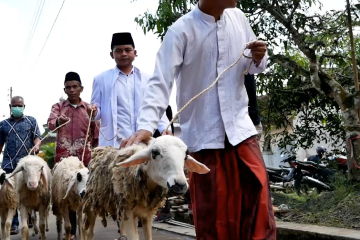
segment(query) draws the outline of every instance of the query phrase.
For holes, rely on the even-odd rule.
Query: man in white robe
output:
[[[211,169],[207,174],[190,174],[191,199],[197,238],[199,240],[226,240],[230,239],[253,240],[276,240],[276,227],[272,207],[269,183],[265,166],[256,136],[258,133],[248,114],[248,97],[244,84],[244,72],[251,62],[250,74],[260,73],[266,68],[266,43],[259,41],[249,45],[245,54],[251,58],[242,58],[238,64],[222,75],[215,86],[188,106],[180,115],[179,119],[182,132],[182,138],[193,157]],[[239,58],[245,45],[256,38],[243,12],[235,7],[237,0],[200,0],[194,10],[177,20],[168,30],[157,56],[155,71],[153,76],[149,81],[144,99],[141,106],[138,118],[138,130],[131,138],[124,140],[121,147],[148,141],[157,125],[168,104],[174,78],[177,84],[177,105],[180,110],[190,99],[212,84],[216,77]]]
[[[112,38],[110,55],[116,61],[116,66],[112,69],[105,71],[94,78],[91,102],[91,107],[94,111],[95,120],[101,120],[99,142],[99,146],[108,146],[119,147],[122,140],[129,137],[138,130],[138,126],[136,122],[138,112],[144,93],[145,88],[150,76],[141,71],[132,64],[137,54],[135,47],[134,42],[130,33],[115,33]],[[161,119],[157,128],[162,133],[169,122],[165,114]],[[170,134],[172,132],[166,131]]]

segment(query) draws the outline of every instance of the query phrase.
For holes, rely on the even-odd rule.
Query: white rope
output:
[[[45,140],[50,134],[55,132],[56,131],[60,128],[64,126],[69,123],[71,119],[69,118],[68,117],[68,121],[60,125],[53,130],[48,132],[48,133],[45,137],[41,139],[39,143],[34,146],[29,152],[28,155],[30,155],[33,150],[34,150],[36,146],[39,146],[40,147],[41,142]]]
[[[243,56],[246,58],[250,58],[251,60],[251,57],[247,56],[244,55],[245,51],[251,44],[258,42],[258,40],[257,39],[247,43],[244,48],[240,56],[234,63],[229,66],[224,70],[218,76],[212,84],[201,92],[188,101],[188,103],[183,106],[175,115],[166,128],[162,134],[163,135],[167,134],[166,133],[166,132],[171,125],[178,117],[183,110],[187,107],[195,100],[208,91],[214,86],[216,85],[222,75],[237,64],[241,59]],[[253,62],[254,61],[251,61],[248,67],[242,74],[243,75],[244,75],[248,74],[250,69]]]
[[[88,138],[89,132],[90,130],[92,117],[93,113],[93,109],[91,109],[91,113],[90,113],[88,126],[87,131],[85,138],[84,146],[82,156],[81,162],[84,162],[84,158],[86,149],[86,146]],[[99,130],[100,132],[100,129]]]

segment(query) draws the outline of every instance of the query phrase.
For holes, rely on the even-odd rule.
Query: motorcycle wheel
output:
[[[301,190],[301,183],[302,177],[301,175],[297,175],[296,177],[295,175],[295,179],[294,188],[298,196],[301,196],[302,195]]]

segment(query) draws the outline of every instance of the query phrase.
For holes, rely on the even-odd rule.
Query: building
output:
[[[57,134],[56,132],[50,132],[49,136],[41,142],[41,145],[44,145],[50,143],[54,143],[56,142],[56,138]],[[49,130],[47,124],[43,124],[43,127],[45,131],[43,135],[41,136],[44,137],[49,133]]]

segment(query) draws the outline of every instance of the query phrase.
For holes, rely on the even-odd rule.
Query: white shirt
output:
[[[96,104],[98,107],[98,112],[95,118],[97,120],[101,120],[99,140],[99,146],[108,146],[119,147],[122,141],[123,140],[129,137],[137,131],[137,126],[136,121],[140,105],[144,96],[147,83],[150,77],[150,76],[140,71],[138,68],[134,67],[132,72],[128,77],[124,74],[116,67],[105,71],[94,78],[92,91],[91,104]],[[164,130],[169,122],[165,114],[164,114],[157,127],[161,133]]]
[[[123,137],[126,138],[130,137],[136,131],[135,106],[135,75],[133,69],[128,75],[120,71],[116,82],[115,83],[115,87],[117,90],[117,128],[122,129],[121,134],[118,131],[118,137],[121,138]]]
[[[197,6],[194,10],[180,18],[169,28],[156,58],[156,65],[153,77],[149,80],[138,118],[138,128],[150,131],[155,129],[159,119],[167,108],[174,78],[177,84],[177,105],[180,110],[190,99],[210,85],[222,71],[237,60],[246,44],[256,38],[243,12],[236,8],[225,10],[219,21],[215,21],[214,17],[204,14]],[[238,64],[221,76],[217,85],[193,102],[181,113],[179,118],[183,141],[187,144],[189,151],[194,152],[204,149],[217,149],[224,148],[225,134],[232,145],[236,145],[258,133],[248,114],[248,98],[244,83],[243,73],[250,63],[250,59],[242,58]],[[253,64],[250,70],[251,74],[262,72],[266,66],[266,56],[258,67]],[[246,50],[246,55],[251,55],[250,50]]]

